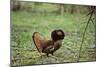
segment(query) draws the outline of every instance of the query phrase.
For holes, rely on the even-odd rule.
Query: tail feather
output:
[[[45,38],[42,37],[38,32],[34,32],[32,37],[33,39],[33,41],[38,51],[41,53],[43,48],[42,49],[42,44],[45,39]]]

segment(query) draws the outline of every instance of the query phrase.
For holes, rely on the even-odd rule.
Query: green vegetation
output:
[[[12,21],[11,22],[11,55],[12,53],[11,60],[12,66],[25,65],[42,64],[56,63],[71,62],[77,62],[78,60],[77,61],[78,58],[80,46],[83,34],[83,32],[87,23],[89,17],[85,14],[75,13],[77,14],[64,13],[64,15],[62,16],[58,14],[48,13],[37,13],[25,11],[11,11],[11,17]],[[54,53],[54,56],[50,56],[50,57],[43,56],[41,57],[38,52],[32,40],[32,38],[33,32],[37,32],[36,31],[42,34],[45,38],[50,39],[50,35],[52,30],[54,30],[55,29],[60,29],[64,30],[64,31],[66,35],[62,46],[59,50]],[[91,23],[89,23],[89,25],[86,31],[86,36],[85,34],[84,42],[82,46],[82,49],[80,55],[79,61],[94,61],[96,60],[95,57],[96,57],[95,50],[96,49],[95,46],[96,45],[95,40],[95,28],[93,24]],[[47,7],[48,6],[44,7],[46,9]],[[49,7],[52,8],[54,7]],[[94,23],[95,25],[95,20]]]

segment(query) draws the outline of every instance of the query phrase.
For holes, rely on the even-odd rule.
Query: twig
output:
[[[81,44],[79,50],[78,59],[77,57],[77,62],[79,62],[81,51],[84,40],[86,31],[88,27],[88,25],[92,17],[94,10],[94,8],[90,14],[90,16],[86,26],[83,33]]]
[[[91,19],[91,21],[94,27],[95,27],[95,22],[94,24],[93,19]]]

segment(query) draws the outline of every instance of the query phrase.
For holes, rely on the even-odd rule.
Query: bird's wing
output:
[[[41,35],[39,34],[41,33],[35,32],[34,32],[32,37],[33,39],[33,41],[38,51],[41,53],[43,49],[43,43],[47,40]]]

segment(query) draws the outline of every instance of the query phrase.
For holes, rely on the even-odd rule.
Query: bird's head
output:
[[[64,32],[62,31],[64,30],[59,29],[57,30],[55,30],[51,32],[51,37],[53,41],[63,40],[65,36]]]

